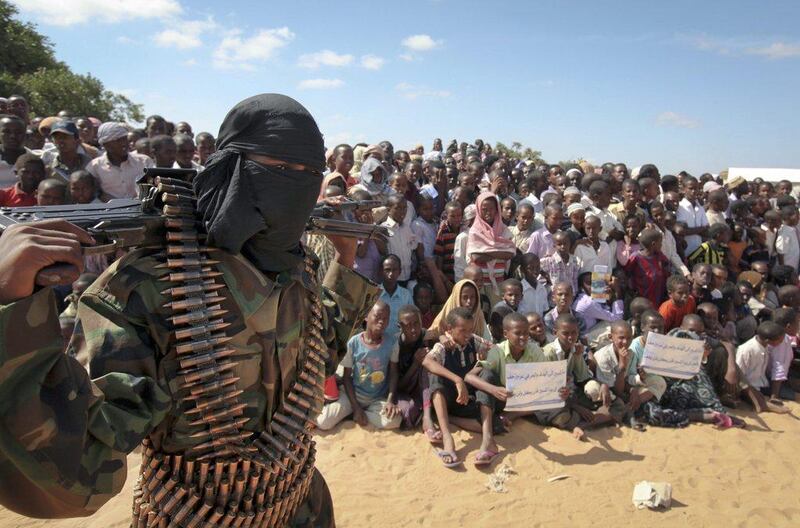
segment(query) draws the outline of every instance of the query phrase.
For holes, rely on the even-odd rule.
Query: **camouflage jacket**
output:
[[[187,418],[177,411],[172,395],[178,391],[172,379],[177,366],[167,309],[162,306],[169,301],[161,292],[167,284],[156,279],[169,271],[156,268],[157,261],[141,249],[123,258],[103,273],[80,299],[74,336],[64,356],[53,294],[47,289],[0,309],[0,503],[24,515],[39,517],[71,517],[91,514],[122,488],[126,478],[126,456],[149,434],[157,449],[177,453],[199,441],[187,437]],[[307,304],[306,289],[314,285],[300,270],[267,278],[242,257],[217,251],[218,267],[223,273],[227,329],[237,362],[238,388],[245,391],[240,397],[247,405],[245,430],[261,431],[295,378]],[[346,343],[378,295],[378,288],[355,272],[333,262],[322,285],[326,336],[332,359],[327,367],[332,372],[346,351]]]

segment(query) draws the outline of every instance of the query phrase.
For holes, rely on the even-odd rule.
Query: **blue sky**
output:
[[[79,73],[91,72],[109,86],[173,121],[188,120],[196,131],[208,130],[215,134],[226,111],[239,100],[260,92],[282,92],[301,100],[317,119],[328,143],[391,140],[398,150],[422,142],[428,149],[434,137],[523,143],[540,150],[548,161],[582,157],[594,162],[625,161],[631,166],[653,161],[665,172],[714,172],[732,166],[800,168],[800,149],[797,141],[800,122],[800,1],[692,1],[652,2],[431,0],[396,2],[306,1],[272,2],[157,0],[16,0],[24,19],[33,21],[54,43],[57,56]]]

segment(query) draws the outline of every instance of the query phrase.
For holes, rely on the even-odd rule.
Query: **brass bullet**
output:
[[[284,456],[288,458],[296,464],[300,464],[300,460],[285,446],[271,435],[266,432],[262,432],[259,436],[258,441],[266,442],[274,447]]]
[[[190,425],[198,425],[215,421],[230,417],[239,417],[247,406],[246,402],[241,404],[235,405],[229,408],[225,408],[217,410],[204,416],[200,419],[190,423]]]
[[[191,511],[200,500],[200,495],[196,491],[192,490],[186,502],[183,506],[178,512],[172,519],[171,522],[176,526],[181,526],[184,519],[188,516]]]
[[[240,378],[232,375],[227,375],[210,382],[200,384],[192,383],[188,385],[181,385],[181,389],[189,388],[190,394],[185,397],[185,399],[192,400],[196,400],[201,398],[210,393],[212,394],[217,391],[223,388],[234,384],[240,380]]]
[[[191,369],[187,369],[179,370],[177,373],[179,377],[179,382],[186,384],[206,379],[220,373],[233,369],[238,363],[227,361],[229,362],[219,362],[215,365],[210,367]]]
[[[223,333],[219,333],[213,335],[206,339],[201,341],[193,341],[188,343],[175,345],[175,349],[178,354],[184,354],[200,350],[205,350],[215,346],[224,344],[232,340],[233,338],[228,336]]]
[[[206,325],[202,327],[191,327],[175,330],[175,339],[180,340],[189,339],[195,337],[206,335],[212,332],[222,330],[232,325],[218,318],[217,320],[211,321]]]
[[[232,349],[222,349],[216,351],[197,355],[193,355],[180,360],[179,361],[181,368],[188,368],[218,360],[231,356],[235,351]]]

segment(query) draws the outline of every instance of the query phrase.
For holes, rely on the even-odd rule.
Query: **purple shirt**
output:
[[[552,255],[554,252],[553,234],[549,232],[545,226],[536,231],[531,235],[527,253],[532,253],[542,258]]]
[[[356,255],[353,267],[354,270],[368,279],[376,283],[380,283],[381,281],[379,276],[380,254],[378,249],[374,240],[367,240],[359,243],[367,244],[367,250],[364,257],[359,257]]]
[[[624,304],[623,300],[617,300],[612,303],[611,311],[602,304],[594,300],[588,294],[581,292],[577,298],[573,306],[573,310],[579,314],[584,320],[586,324],[587,331],[592,329],[596,325],[598,321],[616,321],[622,319],[624,312]]]

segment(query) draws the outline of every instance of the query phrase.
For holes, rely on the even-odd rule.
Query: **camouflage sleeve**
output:
[[[28,298],[0,308],[0,412],[3,418],[0,428],[0,503],[21,514],[36,517],[70,517],[90,515],[122,488],[126,478],[126,454],[136,446],[143,435],[164,416],[163,402],[169,399],[153,380],[112,374],[93,384],[86,371],[76,360],[64,354],[54,296],[48,288]]]
[[[328,269],[322,288],[322,300],[325,310],[327,335],[325,336],[332,359],[327,363],[328,375],[332,375],[341,360],[347,351],[347,341],[360,330],[360,324],[365,318],[368,311],[373,305],[380,293],[379,287],[353,270],[333,261]]]

